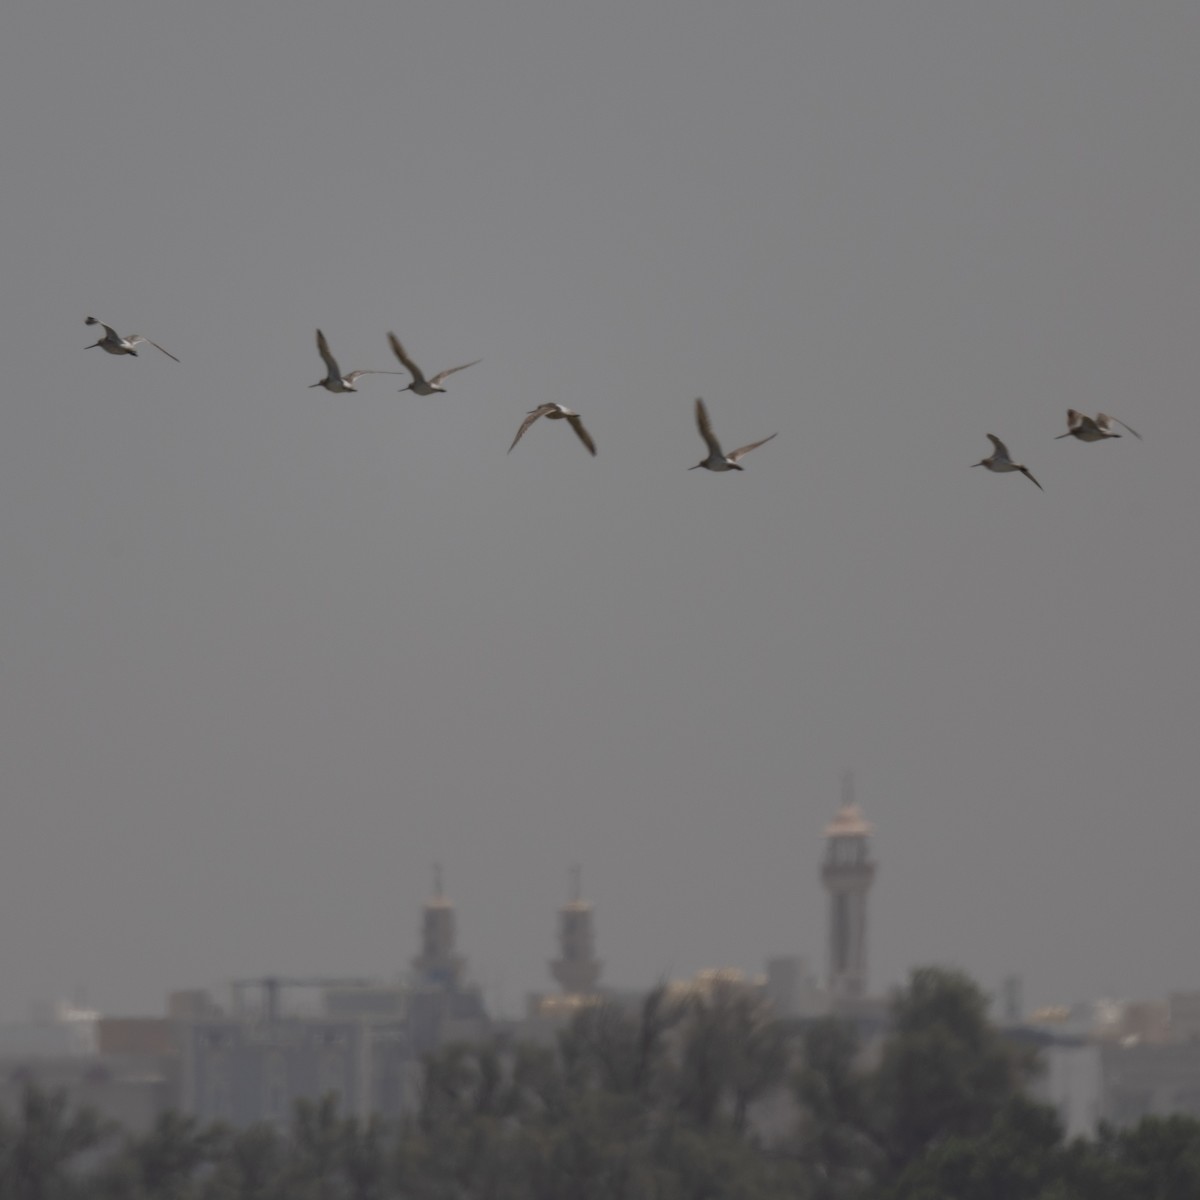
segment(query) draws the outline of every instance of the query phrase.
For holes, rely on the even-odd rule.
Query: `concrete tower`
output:
[[[560,958],[550,963],[552,975],[566,994],[585,995],[594,993],[603,965],[595,956],[595,935],[592,905],[581,898],[581,875],[579,866],[572,866],[571,871],[571,897],[559,911],[559,932]]]
[[[863,999],[867,990],[867,896],[876,872],[876,864],[871,860],[868,839],[872,827],[864,818],[854,798],[853,781],[849,771],[843,777],[841,804],[835,817],[825,828],[826,849],[822,867],[822,880],[830,895],[828,944],[829,950],[828,989],[833,1002]]]
[[[465,964],[463,959],[455,954],[456,934],[456,914],[453,904],[443,893],[442,867],[438,863],[434,868],[434,891],[423,907],[421,954],[412,960],[412,964],[423,983],[449,990],[458,990]]]

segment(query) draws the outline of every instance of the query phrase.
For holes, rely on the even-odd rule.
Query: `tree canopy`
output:
[[[1188,1117],[1146,1118],[1128,1129],[1101,1128],[1094,1139],[1067,1141],[1055,1112],[1026,1094],[1037,1063],[988,1022],[985,996],[961,973],[922,967],[894,997],[890,1027],[881,1042],[863,1044],[852,1026],[830,1019],[800,1024],[776,1021],[755,993],[729,986],[680,998],[658,988],[635,1009],[608,1003],[583,1010],[552,1046],[502,1042],[446,1045],[424,1060],[419,1105],[404,1121],[389,1124],[342,1114],[333,1096],[298,1103],[287,1126],[261,1125],[236,1130],[171,1112],[141,1136],[122,1133],[88,1110],[30,1084],[14,1112],[0,1112],[0,1200],[507,1200],[1002,1200],[1196,1200],[1200,1195],[1200,1122]]]

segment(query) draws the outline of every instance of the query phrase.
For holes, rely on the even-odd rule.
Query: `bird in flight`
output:
[[[739,460],[752,450],[773,439],[777,434],[738,448],[727,455],[723,452],[712,430],[706,406],[701,398],[695,400],[695,415],[700,434],[710,452],[707,458],[689,469],[696,469],[702,467],[708,470],[718,472],[745,469],[739,465]]]
[[[996,436],[989,433],[987,436],[995,448],[992,455],[979,461],[971,466],[984,466],[990,471],[1001,473],[1018,471],[1023,474],[1042,490],[1042,486],[1025,466],[1013,463],[1006,445]]]
[[[412,383],[400,391],[411,391],[418,395],[427,396],[447,391],[442,385],[445,379],[452,374],[477,364],[481,359],[446,369],[427,379],[420,369],[406,352],[402,344],[394,333],[389,332],[388,337],[396,357],[412,376]]]
[[[326,337],[321,330],[316,329],[316,347],[327,368],[327,377],[308,387],[322,387],[334,394],[357,392],[356,381],[364,375],[378,373],[401,374],[395,371],[355,370],[344,376],[330,351]]]
[[[175,361],[181,361],[158,344],[140,334],[133,334],[123,339],[114,329],[89,315],[84,322],[89,325],[101,325],[105,332],[105,336],[95,343],[90,344],[87,348],[99,347],[105,349],[109,354],[139,356],[135,346],[142,343],[150,344]]]
[[[1094,419],[1069,407],[1067,416],[1068,430],[1065,434],[1057,435],[1055,441],[1064,437],[1072,436],[1083,442],[1095,442],[1123,436],[1112,430],[1113,423],[1119,424],[1139,440],[1143,440],[1140,434],[1120,420],[1099,412]]]
[[[579,414],[559,404],[553,403],[546,403],[530,411],[526,416],[518,430],[507,453],[511,451],[534,422],[542,417],[552,420],[567,420],[581,441],[592,455],[596,455],[595,445],[590,435],[583,425]]]

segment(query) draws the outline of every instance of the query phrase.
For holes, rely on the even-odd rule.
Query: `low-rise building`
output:
[[[1100,1050],[1101,1098],[1100,1118],[1118,1125],[1131,1124],[1146,1116],[1180,1114],[1200,1117],[1200,1040],[1176,1043],[1152,1044],[1115,1042],[1103,1044]]]

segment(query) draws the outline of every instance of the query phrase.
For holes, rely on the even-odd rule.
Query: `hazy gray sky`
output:
[[[1197,474],[1200,360],[1200,5],[1167,3],[450,0],[342,4],[24,1],[0,16],[0,306],[6,338],[0,462],[0,963],[0,1016],[81,985],[105,1012],[157,1012],[167,989],[271,972],[395,973],[413,955],[432,860],[443,861],[473,974],[504,1009],[544,986],[569,864],[582,863],[609,983],[629,984],[791,952],[825,963],[820,834],[852,765],[881,868],[872,902],[871,982],[881,988],[919,961],[956,963],[990,986],[1020,971],[1029,1002],[1198,987],[1200,664]],[[395,368],[384,334],[394,328],[427,372],[482,356],[439,400],[396,394],[405,379],[369,378],[354,397],[314,389],[318,324],[345,367]],[[705,453],[691,417],[701,394],[727,447],[779,432],[734,475],[686,471]],[[180,359],[91,355],[87,314],[158,341]],[[1068,406],[1118,415],[1146,436],[1097,445],[1059,440]],[[564,425],[540,422],[506,455],[524,411],[550,399],[580,409],[600,451],[593,461]],[[972,469],[993,432],[1045,485]]]

